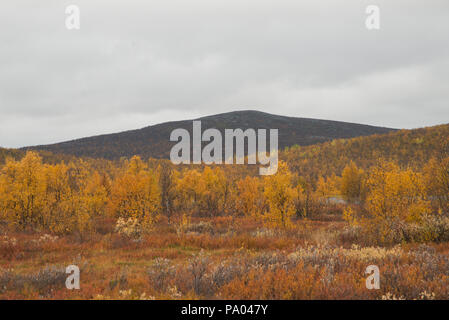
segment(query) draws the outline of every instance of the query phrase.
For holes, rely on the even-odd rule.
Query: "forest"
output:
[[[271,176],[259,176],[255,165],[173,165],[169,160],[145,158],[138,156],[113,160],[75,157],[43,151],[27,151],[0,149],[0,299],[22,298],[79,299],[425,299],[449,299],[449,124],[421,129],[404,130],[347,139],[337,139],[307,146],[290,146],[281,151],[278,172]],[[81,289],[72,291],[65,289],[65,265],[76,264],[81,268]],[[368,290],[365,286],[365,267],[378,264],[381,274],[380,290]]]

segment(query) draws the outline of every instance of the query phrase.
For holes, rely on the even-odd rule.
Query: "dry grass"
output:
[[[213,219],[197,219],[182,233],[173,226],[161,221],[152,232],[134,239],[105,230],[82,237],[70,236],[57,238],[48,235],[11,233],[0,235],[0,299],[251,299],[425,299],[430,298],[449,299],[449,245],[445,243],[427,245],[411,244],[383,247],[370,246],[361,247],[351,241],[351,237],[342,237],[344,230],[343,223],[338,221],[296,221],[294,229],[287,232],[270,230],[248,218],[217,218]],[[65,286],[65,266],[76,263],[81,269],[81,290],[67,290]],[[372,264],[378,265],[381,273],[381,290],[368,290],[365,286],[365,268]]]

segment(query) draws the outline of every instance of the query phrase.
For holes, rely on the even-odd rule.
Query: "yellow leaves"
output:
[[[203,189],[203,184],[200,183],[201,177],[201,173],[194,169],[185,171],[182,178],[178,180],[176,188],[178,192],[182,198],[182,200],[187,207],[191,202],[196,200],[197,196],[202,193]]]
[[[289,228],[292,224],[291,217],[295,212],[295,199],[298,191],[292,186],[292,175],[286,163],[281,161],[279,164],[277,173],[271,176],[265,177],[265,187],[264,194],[269,207],[269,212],[264,215],[264,221],[268,226],[273,227]]]
[[[391,222],[420,224],[423,216],[439,211],[443,215],[447,213],[449,190],[449,158],[431,160],[421,172],[401,168],[393,162],[383,162],[364,172],[352,162],[344,168],[342,178],[335,176],[305,175],[293,174],[285,162],[280,161],[277,174],[261,178],[247,175],[239,179],[241,173],[221,167],[209,167],[181,171],[156,163],[143,161],[137,156],[121,162],[122,166],[116,167],[111,163],[107,165],[95,165],[83,160],[77,160],[68,164],[62,163],[54,165],[44,164],[37,153],[29,152],[21,161],[8,160],[0,172],[0,218],[7,220],[17,229],[49,230],[54,233],[87,232],[92,229],[92,220],[107,213],[114,217],[133,218],[145,229],[151,228],[157,220],[160,212],[169,217],[173,214],[184,214],[187,220],[192,214],[215,216],[223,214],[242,215],[260,218],[268,226],[275,228],[290,228],[293,214],[308,216],[322,214],[326,208],[323,200],[336,193],[338,188],[346,199],[358,203],[344,211],[343,218],[350,223],[363,225],[365,220],[356,221],[356,208],[366,211],[374,223],[384,223],[390,229]]]
[[[46,185],[44,168],[40,157],[35,152],[28,152],[24,158],[20,161],[9,160],[3,169],[0,178],[1,191],[0,198],[0,209],[5,212],[7,219],[18,229],[22,230],[30,226],[37,224],[45,203],[45,193]]]
[[[342,173],[341,184],[340,191],[345,200],[352,202],[356,202],[362,200],[364,196],[364,170],[358,169],[354,162],[351,161],[350,164],[345,167]]]
[[[11,160],[6,163],[0,175],[0,210],[6,214],[7,220],[18,230],[32,229],[37,230],[47,230],[56,234],[70,233],[76,231],[85,232],[90,229],[92,209],[90,205],[91,195],[83,189],[86,184],[89,171],[86,163],[81,161],[76,165],[72,163],[68,166],[63,163],[52,165],[45,165],[37,153],[29,151],[22,160],[18,161]],[[100,211],[101,204],[97,202],[96,209]],[[94,174],[92,183],[96,181]]]
[[[357,224],[357,220],[356,215],[352,208],[350,207],[348,207],[344,209],[343,214],[343,219],[351,226],[356,226]]]
[[[395,164],[391,162],[384,162],[377,166],[372,168],[367,181],[369,192],[367,198],[367,208],[370,214],[384,219],[397,218],[406,221],[415,221],[419,220],[421,216],[430,212],[429,202],[425,198],[425,191],[423,182],[420,174],[414,172],[410,169],[402,170]]]
[[[110,210],[115,216],[127,218],[136,218],[146,228],[150,228],[153,223],[157,220],[160,204],[160,190],[156,175],[151,171],[147,171],[147,166],[143,164],[139,157],[133,157],[129,163],[126,172],[116,178],[111,188],[111,193],[109,207]]]
[[[133,156],[129,161],[127,165],[127,173],[128,173],[132,175],[136,175],[143,171],[147,170],[148,168],[148,166],[143,162],[139,156]]]
[[[236,187],[237,190],[236,209],[239,213],[247,216],[251,216],[255,217],[261,214],[264,202],[262,190],[262,185],[258,177],[250,177],[248,176],[243,179],[238,181]]]
[[[188,215],[184,213],[182,216],[181,220],[178,225],[177,228],[177,230],[178,234],[183,233],[186,228],[191,224],[191,217]]]
[[[341,178],[340,178],[334,174],[332,176],[324,178],[325,177],[320,177],[318,180],[316,190],[317,195],[321,198],[328,198],[328,197],[337,195],[339,193],[341,182]]]
[[[191,213],[195,209],[202,214],[212,216],[224,211],[226,204],[226,197],[229,191],[227,181],[222,169],[218,168],[205,167],[203,172],[200,172],[194,169],[185,171],[182,178],[178,180],[176,189],[179,194],[181,207]]]
[[[449,213],[449,157],[439,159],[433,158],[424,166],[423,171],[423,177],[428,197],[431,198],[433,203],[437,206],[439,210]]]
[[[108,201],[110,186],[109,178],[104,175],[100,175],[96,170],[88,181],[85,189],[83,194],[84,200],[86,204],[88,212],[95,216],[99,216],[104,215],[106,206]]]

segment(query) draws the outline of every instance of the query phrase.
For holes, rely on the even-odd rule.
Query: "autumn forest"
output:
[[[73,156],[45,151],[0,149],[0,299],[330,299],[449,299],[449,124],[421,129],[403,130],[346,139],[337,139],[305,146],[291,146],[281,150],[278,172],[271,176],[258,176],[258,167],[250,165],[173,165],[169,160],[149,158],[137,155],[114,160]],[[81,269],[81,289],[68,291],[64,284],[66,278],[65,267],[73,263]],[[379,290],[369,290],[365,285],[365,270],[371,264],[380,268],[381,281]]]

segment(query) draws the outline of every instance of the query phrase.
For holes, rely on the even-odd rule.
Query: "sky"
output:
[[[168,121],[189,119],[230,111],[251,109],[282,115],[343,121],[399,128],[412,128],[449,123],[449,0],[302,0],[149,0],[145,1],[81,0],[13,0],[0,3],[0,146],[9,148],[58,142],[83,137],[134,129]],[[380,10],[380,30],[368,30],[365,26],[367,5],[377,5]],[[65,9],[69,5],[76,5],[80,10],[80,30],[67,30]]]

